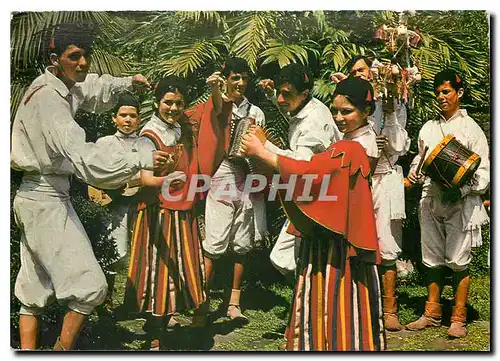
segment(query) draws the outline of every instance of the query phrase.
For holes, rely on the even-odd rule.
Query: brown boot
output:
[[[150,343],[150,347],[149,350],[152,351],[160,351],[160,340],[156,338],[154,339],[152,339]]]
[[[386,330],[391,331],[401,331],[404,327],[399,322],[397,311],[397,300],[395,296],[396,276],[396,272],[395,267],[388,268],[383,266],[382,271],[382,281],[383,295],[382,299],[383,303],[384,325]]]
[[[424,314],[417,320],[406,325],[405,327],[409,330],[415,331],[423,329],[427,327],[437,327],[441,326],[442,305],[438,303],[430,302],[426,301],[425,310]]]
[[[436,268],[429,268],[427,275],[429,284],[428,285],[428,300],[425,305],[425,309],[424,314],[417,320],[406,325],[405,327],[409,330],[415,331],[424,329],[426,327],[437,327],[441,326],[442,305],[439,303],[444,282],[444,275],[443,270],[440,266]]]
[[[397,313],[397,301],[396,297],[387,297],[383,296],[383,303],[384,325],[386,330],[391,331],[399,331],[405,328],[400,324]]]
[[[452,309],[451,324],[448,330],[448,334],[450,337],[459,338],[465,337],[467,334],[467,330],[465,326],[466,320],[466,305],[469,285],[470,283],[470,277],[467,270],[460,272],[455,272],[453,275],[453,285],[455,289],[455,305]]]

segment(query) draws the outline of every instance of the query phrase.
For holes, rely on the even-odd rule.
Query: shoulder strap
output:
[[[252,106],[252,105],[248,100],[247,109],[246,107],[245,117],[248,117]]]
[[[42,84],[44,85],[41,85],[35,88],[25,99],[23,104],[26,105],[31,99],[35,93],[46,85],[47,84]]]
[[[147,129],[142,132],[141,136],[143,136],[151,140],[154,144],[157,150],[161,150],[163,147],[163,143],[159,137],[154,131]]]

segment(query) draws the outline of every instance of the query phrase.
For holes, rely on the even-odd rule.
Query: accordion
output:
[[[240,149],[242,140],[244,135],[248,132],[251,125],[255,125],[255,118],[246,117],[245,118],[235,119],[231,120],[230,137],[228,156],[229,159],[236,158],[240,158],[244,157],[241,153]]]
[[[241,152],[241,145],[244,135],[247,134],[251,125],[255,125],[255,119],[251,117],[245,117],[243,118],[235,119],[231,122],[229,147],[228,152],[228,160],[233,164],[239,166],[248,174],[259,174],[268,175],[273,173],[273,169],[257,158],[244,156]]]

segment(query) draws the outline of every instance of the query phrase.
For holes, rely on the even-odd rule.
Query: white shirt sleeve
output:
[[[312,148],[305,146],[299,146],[295,151],[289,150],[291,149],[284,150],[276,146],[267,140],[264,146],[266,149],[275,154],[289,157],[298,160],[310,160],[315,153]]]
[[[102,113],[111,109],[116,103],[121,92],[128,89],[130,90],[132,86],[132,77],[124,77],[120,78],[105,74],[99,77],[97,74],[88,74],[84,82],[74,85],[79,88],[83,96],[83,101],[80,105],[80,108],[88,112]]]
[[[464,196],[470,194],[484,194],[488,189],[490,181],[490,171],[489,148],[486,136],[477,123],[471,122],[472,125],[468,126],[468,130],[470,133],[470,150],[478,154],[481,158],[480,164],[473,176],[471,184],[466,184],[460,188],[463,197]]]
[[[259,108],[255,106],[252,106],[252,110],[251,108],[253,114],[249,114],[255,118],[255,124],[259,126],[264,127],[266,123],[265,122],[265,116],[263,111]]]
[[[72,165],[77,176],[87,183],[100,188],[118,188],[125,183],[142,168],[152,169],[153,158],[151,152],[135,152],[125,153],[118,151],[110,151],[109,147],[85,141],[85,132],[74,120],[71,113],[69,104],[62,99],[59,103],[54,103],[49,107],[40,100],[36,105],[40,119],[42,132],[50,152],[59,154],[68,160]],[[39,96],[38,100],[44,99]]]
[[[401,125],[406,123],[406,118],[402,123],[398,117],[403,115],[395,110],[392,114],[386,114],[385,119],[385,125],[381,133],[388,138],[388,148],[387,150],[388,154],[393,155],[401,156],[405,154],[409,149],[411,140],[409,139],[408,134],[404,127]],[[406,117],[406,112],[403,113],[404,117]]]

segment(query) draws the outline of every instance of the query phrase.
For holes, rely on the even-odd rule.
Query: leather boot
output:
[[[391,331],[400,331],[405,327],[400,324],[398,317],[397,310],[397,300],[395,296],[396,280],[396,271],[395,267],[387,268],[389,267],[382,267],[382,278],[383,298],[382,296],[383,305],[384,325],[386,330]]]
[[[466,305],[470,281],[470,277],[467,271],[463,271],[461,272],[455,272],[453,275],[453,284],[455,292],[455,304],[452,309],[451,324],[448,330],[448,334],[450,337],[459,338],[465,337],[467,335],[466,322],[466,318],[467,312]]]
[[[231,318],[231,320],[234,320],[247,322],[248,318],[244,315],[243,314],[240,307],[240,298],[241,290],[237,289],[232,289],[231,295],[227,312],[227,316]]]
[[[442,305],[439,303],[444,281],[443,273],[441,268],[428,269],[429,286],[428,284],[428,301],[426,302],[424,314],[417,320],[406,325],[405,327],[409,330],[415,331],[424,329],[426,327],[437,327],[441,326]]]
[[[427,301],[425,306],[425,310],[424,314],[417,320],[410,323],[405,326],[408,330],[414,331],[421,330],[427,327],[437,327],[441,326],[441,322],[442,306],[441,304]]]

